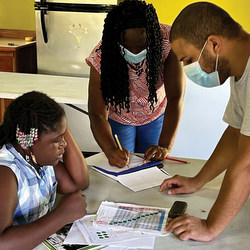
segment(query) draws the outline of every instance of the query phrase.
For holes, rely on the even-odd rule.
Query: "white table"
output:
[[[46,93],[48,95],[56,101],[60,103],[81,104],[86,105],[88,98],[88,85],[89,79],[87,78],[60,76],[53,75],[33,74],[18,73],[0,72],[0,98],[13,99],[21,95],[26,92],[32,91],[34,90]]]
[[[87,209],[88,215],[96,212],[101,202],[105,200],[109,201],[129,203],[143,205],[163,207],[171,207],[171,206],[175,200],[187,201],[188,205],[187,213],[205,219],[217,196],[223,176],[223,174],[218,177],[206,185],[200,190],[194,194],[170,196],[163,192],[159,192],[159,187],[157,187],[138,192],[134,192],[114,181],[95,171],[90,168],[90,187],[82,193],[86,195],[87,205],[88,203]],[[203,249],[212,250],[230,249],[234,250],[238,249],[243,250],[250,248],[250,202],[249,198],[245,205],[240,212],[226,230],[213,241],[208,243],[197,242],[193,241],[180,241],[177,237],[173,235],[166,237],[158,237],[155,242],[154,250],[179,249],[195,249],[199,250]],[[190,163],[186,164],[164,161],[164,169],[172,175],[177,174],[192,176],[199,171],[206,161],[201,160],[187,159]],[[88,165],[94,165],[96,156],[95,155],[87,158]],[[35,250],[41,250],[46,249],[40,244]]]
[[[85,152],[99,152],[100,150],[95,141],[92,134],[89,123],[89,119],[87,111],[89,78],[80,77],[58,76],[54,75],[34,74],[0,72],[0,98],[15,99],[17,97],[27,92],[35,90],[45,93],[59,103],[63,104],[67,104],[67,106],[63,105],[68,119],[68,125],[81,150]],[[4,108],[0,111],[0,117],[5,112]],[[2,99],[0,101],[3,108],[4,107],[3,100]]]

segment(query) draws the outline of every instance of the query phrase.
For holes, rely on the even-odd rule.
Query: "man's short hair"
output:
[[[179,14],[174,21],[170,33],[170,43],[179,38],[182,38],[195,46],[200,49],[204,44],[207,39],[210,35],[219,35],[225,37],[229,39],[233,39],[240,35],[241,26],[235,21],[232,18],[226,11],[214,4],[207,2],[199,2],[188,5],[184,8]]]

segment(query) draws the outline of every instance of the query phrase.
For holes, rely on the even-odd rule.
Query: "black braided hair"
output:
[[[156,85],[158,81],[158,76],[160,68],[160,63],[162,55],[162,39],[160,31],[160,27],[157,15],[155,9],[152,4],[148,4],[144,1],[134,0],[125,0],[111,10],[107,15],[104,25],[101,49],[101,88],[103,97],[107,108],[111,105],[115,107],[116,112],[121,112],[121,109],[126,109],[128,113],[130,109],[129,80],[127,63],[120,52],[121,37],[123,37],[125,29],[131,28],[144,27],[146,31],[147,54],[146,59],[146,76],[149,93],[148,100],[151,110],[154,110],[154,102],[157,102]]]
[[[16,133],[17,125],[19,126],[20,130],[26,134],[29,134],[31,128],[38,128],[38,137],[44,132],[55,131],[58,124],[65,115],[64,109],[57,103],[52,99],[45,94],[36,91],[32,91],[24,94],[14,100],[10,104],[7,108],[4,116],[4,120],[0,127],[0,148],[7,143],[12,143],[16,141]]]

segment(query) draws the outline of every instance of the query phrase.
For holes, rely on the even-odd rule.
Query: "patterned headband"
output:
[[[34,142],[38,140],[38,129],[36,128],[30,128],[30,133],[28,134],[23,133],[25,132],[20,131],[20,129],[18,125],[17,124],[16,135],[16,139],[19,144],[20,144],[23,149],[27,149],[27,148],[32,146]]]

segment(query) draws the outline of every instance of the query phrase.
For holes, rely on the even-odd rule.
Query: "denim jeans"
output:
[[[151,146],[152,145],[158,145],[158,141],[160,136],[161,131],[164,117],[164,112],[160,117],[148,124],[139,126],[134,126],[121,124],[110,119],[108,120],[111,126],[113,135],[117,134],[118,137],[122,147],[126,148],[129,152],[144,153],[147,147]]]

